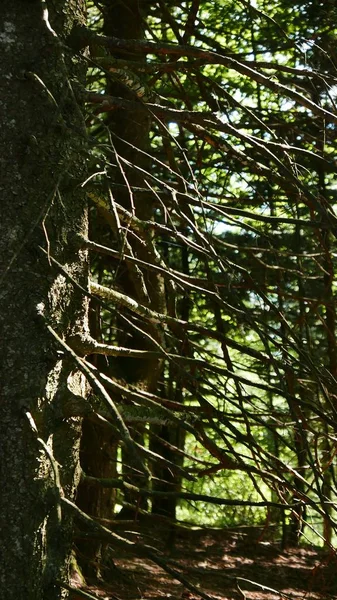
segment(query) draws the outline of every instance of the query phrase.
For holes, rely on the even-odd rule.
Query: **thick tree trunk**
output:
[[[1,381],[0,416],[0,570],[1,596],[9,600],[54,600],[69,595],[57,582],[66,581],[71,543],[71,522],[58,503],[61,487],[67,498],[74,498],[79,475],[78,456],[81,423],[77,418],[63,419],[62,402],[67,393],[86,394],[82,375],[75,370],[47,328],[47,323],[64,339],[86,324],[86,301],[55,265],[54,258],[83,286],[87,286],[87,263],[85,253],[80,249],[79,236],[86,233],[86,210],[82,197],[75,191],[83,176],[85,133],[81,114],[72,87],[73,76],[81,76],[82,67],[73,70],[62,43],[76,21],[83,17],[80,0],[57,2],[57,13],[47,13],[45,3],[25,0],[3,0],[1,7],[0,44],[2,55],[0,70],[2,124],[0,146],[0,185],[2,196],[0,225],[1,289],[0,314],[1,351],[0,372]]]

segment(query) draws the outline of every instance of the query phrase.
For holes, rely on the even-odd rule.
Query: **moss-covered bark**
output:
[[[46,12],[46,4],[38,1],[4,0],[1,5],[0,44],[1,50],[0,73],[2,126],[0,137],[0,178],[1,200],[0,237],[1,276],[0,325],[1,347],[0,374],[1,379],[0,404],[0,544],[1,548],[0,575],[1,596],[9,600],[54,600],[68,595],[56,582],[66,578],[71,540],[71,522],[58,508],[55,472],[59,471],[62,489],[67,497],[74,498],[79,472],[78,463],[80,422],[78,418],[62,419],[62,400],[69,387],[78,394],[85,394],[85,382],[56,345],[46,327],[47,321],[63,338],[86,325],[86,302],[82,296],[56,267],[53,258],[57,259],[82,286],[87,286],[87,259],[79,244],[79,235],[86,232],[87,223],[85,203],[77,187],[84,177],[85,128],[73,87],[74,79],[85,74],[80,62],[74,67],[62,42],[74,23],[83,19],[82,0],[58,1],[55,11]]]

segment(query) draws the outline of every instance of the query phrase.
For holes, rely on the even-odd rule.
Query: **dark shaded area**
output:
[[[336,557],[321,549],[307,546],[288,549],[282,552],[280,542],[268,540],[272,530],[255,527],[243,527],[235,530],[225,529],[188,529],[177,527],[174,547],[168,547],[168,533],[158,522],[151,529],[135,524],[129,524],[128,533],[124,532],[130,539],[154,546],[166,556],[167,564],[184,574],[188,580],[202,591],[219,600],[255,600],[259,599],[272,600],[283,598],[314,600],[327,600],[337,596]],[[151,599],[168,598],[172,600],[197,600],[197,597],[151,562],[140,558],[130,559],[119,554],[114,556],[115,570],[112,585],[99,587],[88,586],[87,591],[104,598],[122,600]],[[80,596],[74,594],[73,599],[78,600]]]

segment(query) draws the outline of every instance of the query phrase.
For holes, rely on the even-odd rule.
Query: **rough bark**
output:
[[[86,326],[86,300],[54,265],[53,258],[57,259],[82,286],[87,286],[87,258],[78,241],[87,228],[85,203],[76,189],[84,176],[85,129],[73,87],[74,77],[81,77],[83,70],[80,60],[74,69],[63,42],[75,23],[83,20],[82,0],[58,1],[55,11],[46,12],[46,4],[38,1],[4,0],[1,5],[0,44],[2,55],[0,70],[2,124],[0,146],[0,186],[2,194],[0,226],[1,286],[0,317],[1,352],[0,371],[1,382],[0,417],[0,574],[1,596],[9,600],[32,600],[65,598],[69,594],[56,582],[67,579],[72,530],[70,519],[62,513],[58,499],[61,487],[67,498],[74,498],[79,475],[80,418],[62,418],[62,401],[69,388],[77,394],[85,395],[85,382],[57,345],[47,327],[47,323],[63,338]]]

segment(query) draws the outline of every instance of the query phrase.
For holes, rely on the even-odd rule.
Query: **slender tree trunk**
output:
[[[324,291],[322,299],[325,306],[325,314],[324,319],[327,347],[327,367],[334,381],[336,381],[337,375],[337,350],[336,327],[336,310],[335,295],[333,287],[335,279],[335,272],[334,261],[332,251],[332,241],[330,232],[324,230],[320,237],[322,250],[324,254],[323,265],[323,286]],[[329,439],[329,429],[327,423],[324,424],[325,434],[322,451],[325,453],[326,463],[324,470],[322,488],[322,493],[325,504],[324,508],[325,514],[323,524],[323,534],[326,547],[330,547],[332,539],[333,532],[331,516],[331,503],[333,494],[332,477],[334,468],[332,459],[330,459],[332,452],[331,443]],[[327,204],[329,201],[329,194],[326,183],[326,175],[322,166],[317,170],[319,189],[322,198]],[[318,139],[316,145],[319,151],[324,150],[324,140]],[[315,102],[319,101],[319,96],[313,93],[313,99]]]
[[[323,236],[322,245],[325,253],[324,268],[324,287],[325,317],[324,321],[326,330],[327,346],[328,351],[327,356],[328,369],[335,381],[337,377],[337,354],[336,331],[336,317],[335,300],[333,288],[334,274],[334,264],[331,252],[331,242],[329,232]],[[325,514],[323,528],[324,541],[328,548],[331,544],[332,536],[333,532],[331,518],[331,503],[333,492],[332,482],[333,462],[331,459],[331,465],[325,466],[323,478],[322,492],[325,502]],[[332,451],[329,439],[329,433],[327,424],[325,424],[325,436],[322,449],[325,453],[326,459],[326,463],[329,464]]]
[[[151,219],[153,214],[153,200],[149,197],[145,202],[134,197],[134,205],[130,204],[128,185],[144,187],[144,177],[133,165],[147,169],[148,159],[140,152],[147,149],[150,120],[146,112],[135,115],[128,111],[117,110],[107,116],[105,121],[106,129],[110,133],[105,143],[110,144],[112,160],[116,166],[109,181],[113,196],[119,204],[132,211],[141,219]],[[156,274],[141,273],[123,262],[105,263],[100,256],[99,279],[102,284],[112,285],[110,276],[113,272],[113,285],[129,296],[161,312],[165,312],[165,294],[161,277]],[[112,454],[116,459],[116,445],[118,441],[103,427],[86,423],[83,430],[81,461],[84,471],[97,477],[116,477],[116,466]],[[129,39],[139,39],[143,38],[142,2],[128,0],[124,2],[103,1],[101,5],[104,21],[103,34]],[[149,391],[154,391],[161,372],[161,362],[157,358],[152,361],[129,358],[110,358],[97,362],[99,369],[123,382],[131,383]],[[105,211],[98,215],[94,215],[91,226],[93,234],[100,241],[108,239],[107,245],[117,238],[121,255],[126,248],[145,261],[151,262],[152,258],[144,244],[126,231],[121,232],[110,219],[104,224]],[[78,505],[95,517],[112,519],[115,490],[89,486],[85,480],[81,483]],[[104,570],[106,544],[96,541],[87,542],[79,540],[78,545],[85,574],[107,578],[109,573]],[[110,333],[117,331],[116,338],[110,341],[125,347],[147,349],[147,342],[140,333],[126,327],[121,310],[110,328]],[[111,78],[107,78],[107,91],[118,96],[137,100],[135,93],[111,74]],[[128,451],[122,448],[123,477],[131,483],[142,484]],[[147,500],[129,493],[124,496],[124,501],[146,509]],[[132,429],[132,436],[141,446],[144,441],[144,425]],[[91,327],[93,338],[102,333],[106,342],[109,335],[106,331],[98,332],[96,327]],[[147,331],[157,340],[158,329],[146,323]],[[121,517],[135,517],[135,511],[126,508]],[[127,54],[126,59],[135,60],[144,58]],[[131,166],[126,165],[122,160],[127,160]],[[90,48],[94,58],[95,48]],[[119,186],[115,192],[114,183]],[[125,191],[120,189],[124,185]]]
[[[153,196],[150,192],[146,199],[130,195],[128,186],[136,186],[145,187],[143,174],[136,167],[145,169],[149,168],[149,160],[144,153],[148,147],[148,137],[151,117],[145,112],[134,114],[130,111],[117,110],[107,115],[105,122],[109,135],[107,141],[111,148],[112,161],[115,167],[109,175],[109,181],[114,199],[128,210],[135,213],[138,218],[146,220],[153,218]],[[119,263],[107,263],[104,273],[113,273],[113,284],[124,293],[142,303],[162,313],[166,312],[164,283],[161,276],[148,272],[143,273],[121,260]],[[103,33],[110,36],[115,36],[125,39],[141,39],[144,34],[143,15],[141,10],[149,10],[149,5],[145,2],[133,0],[110,2],[106,0],[101,3],[104,24]],[[115,358],[107,361],[107,369],[110,376],[148,391],[155,391],[162,368],[162,360],[146,360],[127,358]],[[126,228],[120,231],[110,219],[105,228],[94,223],[92,228],[94,233],[119,242],[119,248],[122,256],[125,248],[139,258],[150,263],[154,260],[146,244]],[[124,321],[125,311],[121,310],[111,329],[118,332],[114,341],[121,346],[139,349],[154,349],[146,338],[136,328],[128,327]],[[101,495],[114,492],[110,490],[95,490],[87,487],[84,480],[79,504],[82,509],[84,501],[90,502],[91,514],[103,518],[111,518],[111,502],[101,502]],[[119,80],[117,75],[112,72],[111,78],[107,78],[107,92],[117,96],[137,100],[135,92]],[[128,481],[138,485],[142,483],[127,450],[122,449],[123,477]],[[107,452],[98,461],[91,457],[97,476],[106,477],[109,470],[112,477],[114,467]],[[140,499],[131,492],[124,495],[125,502],[143,508],[147,507],[147,501],[144,497]],[[101,543],[91,545],[87,560],[95,561],[98,555],[102,554]],[[144,425],[133,428],[132,435],[137,442],[142,445],[144,441]],[[161,341],[161,332],[157,326],[147,323],[146,330],[156,341]],[[82,442],[82,449],[86,445],[92,448],[92,441],[93,428],[87,427]],[[130,60],[144,60],[144,57],[127,53],[117,55]],[[127,508],[121,516],[135,516],[135,511]],[[104,430],[95,432],[104,440]],[[111,278],[101,283],[111,285]],[[107,215],[102,211],[103,219]]]
[[[2,196],[0,226],[1,288],[0,315],[1,353],[0,368],[0,543],[1,551],[0,570],[1,596],[9,600],[51,600],[67,597],[68,592],[59,585],[60,580],[67,581],[72,534],[71,520],[62,510],[58,500],[61,489],[68,498],[74,498],[79,475],[79,454],[80,422],[78,418],[63,419],[62,404],[68,394],[85,395],[85,383],[81,374],[76,371],[47,327],[51,327],[64,340],[86,324],[86,301],[55,265],[54,258],[83,286],[87,285],[87,268],[86,255],[79,246],[79,236],[86,234],[86,210],[83,200],[75,191],[83,176],[85,134],[82,117],[71,84],[75,76],[81,77],[82,67],[73,70],[62,43],[75,21],[83,18],[80,0],[57,2],[57,12],[48,14],[44,2],[17,0],[4,0],[1,5],[0,42],[2,57],[0,65],[1,107],[2,113],[0,187]]]

